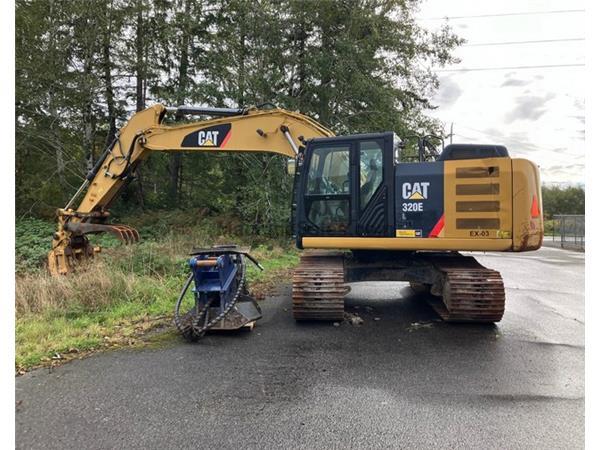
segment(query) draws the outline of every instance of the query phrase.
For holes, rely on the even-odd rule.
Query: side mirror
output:
[[[288,159],[287,162],[287,171],[288,175],[295,175],[296,167],[296,160],[294,159]]]

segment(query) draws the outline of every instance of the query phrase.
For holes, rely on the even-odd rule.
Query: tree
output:
[[[546,219],[551,219],[554,215],[561,214],[585,214],[585,192],[584,188],[572,186],[563,188],[556,186],[542,186],[543,211]]]
[[[16,11],[15,49],[16,55],[15,91],[16,137],[16,189],[17,211],[21,213],[54,211],[53,203],[65,201],[66,192],[76,185],[81,174],[79,166],[81,152],[72,129],[65,115],[72,93],[69,75],[71,31],[65,24],[67,17],[60,4],[49,0],[36,2],[17,2]]]
[[[418,0],[334,0],[313,1],[279,0],[101,0],[95,1],[17,0],[16,17],[17,210],[21,214],[50,214],[73,194],[86,171],[131,113],[157,101],[171,106],[185,103],[235,107],[273,104],[313,116],[339,134],[391,130],[401,135],[440,133],[440,124],[426,115],[438,81],[431,67],[453,61],[452,52],[462,41],[445,26],[435,33],[422,30],[414,19]],[[154,156],[146,161],[135,185],[125,190],[120,203],[128,208],[141,204],[147,208],[206,207],[215,213],[236,216],[254,230],[270,232],[287,224],[292,179],[283,176],[284,162],[279,157],[249,154],[224,156],[171,154]]]

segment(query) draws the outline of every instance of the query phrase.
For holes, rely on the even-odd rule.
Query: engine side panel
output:
[[[401,163],[394,168],[394,213],[395,237],[369,237],[349,236],[339,237],[303,236],[301,241],[304,248],[375,250],[497,251],[529,251],[538,249],[542,245],[543,231],[541,188],[538,168],[529,160],[499,157],[465,160],[451,160],[423,163]]]
[[[466,160],[453,160],[445,161],[444,170],[445,200],[444,205],[445,217],[444,228],[439,234],[439,238],[496,239],[511,239],[513,222],[512,185],[512,167],[510,157]]]
[[[411,163],[402,163],[395,167],[395,214],[396,238],[425,238],[435,235],[444,215],[444,162]]]

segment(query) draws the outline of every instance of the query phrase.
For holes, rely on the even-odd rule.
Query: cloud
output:
[[[555,165],[547,167],[544,167],[544,170],[551,172],[558,172],[566,170],[582,170],[585,168],[585,164],[569,164],[567,165]]]
[[[576,135],[573,139],[584,140],[585,138],[585,114],[576,114],[574,115],[568,116],[578,121],[583,128],[575,130]],[[573,103],[575,108],[580,111],[585,112],[585,101],[582,99],[574,99]]]
[[[505,130],[501,130],[494,128],[486,128],[483,132],[487,137],[486,139],[492,144],[504,145],[508,148],[509,153],[514,152],[516,157],[518,155],[522,156],[533,153],[543,151],[540,147],[534,144],[529,140],[529,136],[527,132],[517,131],[508,132]]]
[[[435,100],[442,108],[446,108],[453,105],[456,101],[462,94],[462,90],[458,84],[449,77],[445,77],[440,79],[440,88],[437,93]]]
[[[513,141],[516,142],[522,142],[527,141],[528,135],[526,132],[518,131],[507,132],[506,130],[502,130],[490,127],[484,130],[487,135],[496,139]]]
[[[571,115],[568,117],[576,119],[578,121],[583,125],[585,124],[585,116],[581,115]]]
[[[504,74],[504,78],[506,79],[504,83],[507,85],[524,86],[522,85],[530,84],[533,80],[525,80],[517,78],[520,74],[515,71],[509,71]],[[533,76],[533,79],[540,81],[544,79],[544,76],[540,74]],[[517,84],[512,84],[513,81]]]
[[[525,86],[531,83],[531,80],[526,80],[514,78],[509,78],[502,83],[501,87],[514,86],[518,87],[523,86]]]
[[[585,168],[585,164],[569,164],[567,165],[563,165],[541,166],[541,170],[545,173],[551,175],[561,175],[577,173],[583,172]]]
[[[574,181],[563,181],[566,180],[573,180],[582,177],[585,169],[585,164],[574,164],[560,165],[544,166],[543,163],[540,168],[542,175],[542,181],[544,184],[551,183],[555,183],[559,180],[563,180],[562,183],[566,185],[573,184],[579,184]]]
[[[570,164],[578,164],[583,165],[583,163],[578,163],[578,161],[585,160],[585,155],[583,151],[579,153],[575,153],[569,152],[567,147],[555,147],[548,150],[549,152],[565,156],[565,159],[569,161],[574,161]],[[569,167],[569,164],[565,164],[564,166],[556,166],[559,167]]]
[[[549,93],[544,96],[525,95],[516,98],[516,102],[517,106],[505,115],[505,123],[511,123],[517,120],[536,120],[546,112],[546,103],[554,98],[557,95],[553,93]]]

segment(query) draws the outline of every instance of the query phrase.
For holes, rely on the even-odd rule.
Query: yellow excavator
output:
[[[82,186],[64,208],[58,210],[58,226],[48,258],[50,273],[65,275],[100,251],[89,243],[87,234],[110,232],[128,244],[140,239],[137,231],[125,225],[110,224],[108,207],[120,190],[134,175],[137,166],[153,152],[267,152],[288,157],[288,171],[294,175],[292,218],[296,246],[303,251],[300,262],[293,275],[293,314],[296,320],[342,320],[344,313],[344,299],[350,282],[386,280],[408,281],[416,291],[427,293],[426,297],[442,318],[449,321],[499,322],[504,314],[505,294],[502,278],[497,271],[483,267],[472,256],[462,255],[460,251],[524,252],[538,249],[542,245],[543,229],[540,178],[537,166],[529,160],[510,157],[506,148],[499,145],[450,144],[438,154],[420,140],[418,162],[403,162],[404,143],[392,132],[339,136],[307,116],[277,108],[267,109],[256,107],[239,109],[184,106],[171,108],[157,104],[132,116],[87,176]],[[164,121],[166,114],[174,114],[176,118],[198,116],[205,120],[167,125]],[[198,266],[217,265],[217,258],[208,250],[207,261],[195,261]],[[232,259],[242,254],[231,250]]]

